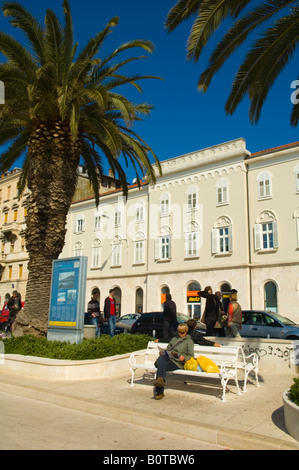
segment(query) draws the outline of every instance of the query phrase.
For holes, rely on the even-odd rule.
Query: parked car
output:
[[[132,326],[132,324],[142,315],[140,314],[137,313],[133,314],[126,314],[120,317],[116,320],[116,323],[120,324],[129,325],[127,326]]]
[[[142,314],[135,322],[131,327],[131,334],[146,334],[153,337],[158,338],[163,338],[163,325],[164,319],[163,312],[148,312]],[[177,318],[178,322],[186,322],[189,318],[186,314],[177,313]],[[205,334],[206,332],[202,324],[198,328],[201,333]]]
[[[9,311],[7,307],[7,302],[5,302],[0,314],[0,329],[3,330],[6,328],[9,314]],[[22,307],[23,309],[24,307],[24,301],[21,301]]]
[[[289,339],[299,339],[299,325],[295,323],[291,320],[277,313],[268,311],[248,310],[244,310],[242,317],[242,328],[241,333],[242,337],[251,337]]]

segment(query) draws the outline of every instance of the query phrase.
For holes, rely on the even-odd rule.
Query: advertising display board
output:
[[[86,286],[87,262],[87,257],[80,256],[71,258],[54,260],[52,270],[51,291],[48,324],[48,332],[47,336],[49,340],[69,341],[78,343],[83,339],[84,317],[84,309]]]

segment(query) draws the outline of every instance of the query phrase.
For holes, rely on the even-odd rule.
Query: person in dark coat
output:
[[[15,319],[19,311],[21,310],[22,306],[19,293],[17,291],[13,291],[12,297],[8,300],[7,305],[9,312],[7,328],[7,331],[11,330],[13,333]]]
[[[204,336],[200,333],[201,332],[196,330],[197,323],[195,319],[191,319],[187,321],[188,331],[188,333],[191,337],[195,344],[201,345],[204,346],[221,347],[220,343],[213,342],[204,338]]]
[[[204,313],[204,322],[207,328],[207,335],[212,336],[215,334],[214,329],[215,324],[218,319],[219,313],[219,309],[220,305],[218,296],[213,293],[211,286],[207,286],[203,291],[198,291],[198,296],[206,299],[206,303]]]
[[[166,296],[166,300],[164,304],[164,308],[163,313],[164,317],[163,330],[163,338],[168,338],[169,342],[171,338],[173,338],[177,333],[177,324],[176,305],[172,298],[171,294],[167,293]]]

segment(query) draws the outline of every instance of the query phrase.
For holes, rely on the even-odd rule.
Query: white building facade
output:
[[[161,310],[166,293],[170,292],[177,305],[177,311],[198,317],[204,309],[195,293],[210,284],[214,291],[222,291],[224,300],[232,287],[238,290],[240,304],[244,310],[250,308],[275,310],[299,323],[299,144],[290,144],[279,148],[253,154],[249,153],[242,138],[161,162],[163,174],[154,186],[144,182],[140,189],[135,185],[130,187],[127,200],[123,199],[121,190],[114,190],[100,196],[100,204],[96,208],[93,197],[72,203],[68,217],[66,242],[61,258],[77,255],[88,256],[86,305],[94,289],[99,289],[102,309],[110,288],[115,288],[119,314]]]

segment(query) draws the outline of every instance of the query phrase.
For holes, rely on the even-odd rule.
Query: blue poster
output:
[[[87,257],[76,257],[67,259],[55,260],[53,264],[50,303],[50,308],[48,324],[49,327],[62,328],[81,329],[83,325],[83,318],[85,295]]]

